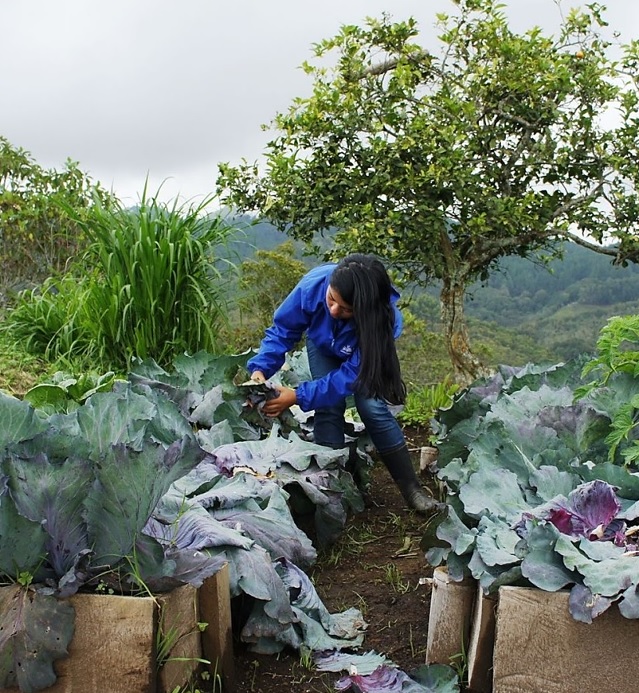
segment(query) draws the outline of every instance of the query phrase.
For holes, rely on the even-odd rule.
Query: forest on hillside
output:
[[[485,282],[478,282],[470,287],[467,294],[465,308],[471,334],[480,339],[492,329],[503,329],[503,340],[512,332],[532,340],[551,358],[566,360],[582,353],[592,351],[600,329],[611,316],[636,313],[639,302],[639,266],[631,263],[624,267],[614,265],[610,258],[574,244],[565,244],[562,259],[554,259],[545,264],[514,256],[504,258]],[[239,216],[232,222],[239,230],[228,246],[238,262],[249,257],[257,250],[272,250],[291,238],[266,222],[257,222],[249,216]],[[433,332],[439,332],[439,286],[433,285],[425,289],[405,286],[403,293],[415,315],[425,321]],[[318,256],[306,257],[303,243],[294,242],[297,257],[311,266],[319,261]],[[330,240],[324,239],[323,248],[329,248]]]

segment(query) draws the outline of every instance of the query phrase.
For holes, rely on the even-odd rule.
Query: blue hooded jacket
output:
[[[258,353],[248,361],[247,368],[251,373],[258,370],[268,379],[282,367],[287,352],[293,349],[305,333],[320,351],[341,361],[341,366],[321,379],[301,383],[296,389],[297,403],[304,412],[333,405],[353,393],[359,370],[360,356],[354,320],[335,319],[330,315],[326,300],[331,275],[337,264],[327,264],[312,269],[300,281],[274,313],[273,324],[267,329]],[[398,337],[401,333],[403,321],[397,305],[399,294],[393,287],[391,299],[395,314],[394,337]]]

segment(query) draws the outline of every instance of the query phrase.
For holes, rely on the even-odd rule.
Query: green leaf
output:
[[[459,495],[464,507],[465,512],[472,517],[480,517],[485,514],[491,514],[509,521],[513,521],[519,518],[523,512],[529,508],[515,474],[505,469],[497,469],[491,470],[481,470],[471,476],[468,483],[460,488]]]
[[[486,565],[491,566],[506,566],[521,561],[514,549],[521,539],[507,523],[500,519],[484,516],[479,523],[475,543],[477,551]]]
[[[584,481],[588,481],[599,479],[606,482],[616,488],[616,492],[620,497],[633,500],[639,500],[639,476],[630,473],[623,467],[606,462],[602,464],[598,464],[591,468],[583,466],[579,468],[579,473]]]
[[[46,562],[53,570],[58,580],[70,569],[81,552],[89,549],[86,527],[83,519],[84,503],[94,478],[92,466],[84,460],[68,459],[61,464],[51,464],[43,454],[34,458],[24,459],[14,456],[7,463],[10,479],[11,495],[20,514],[44,530],[46,537]],[[16,551],[24,550],[17,540]]]
[[[619,611],[625,618],[634,619],[639,619],[639,588],[637,584],[633,584],[624,591],[621,599],[619,602]]]
[[[577,475],[562,471],[558,471],[556,467],[550,466],[542,466],[531,474],[530,479],[530,483],[535,489],[537,494],[542,501],[547,502],[558,496],[566,496],[581,483],[581,479]]]
[[[42,409],[50,413],[55,412],[65,412],[69,398],[66,389],[58,385],[44,383],[35,386],[26,392],[23,399],[28,402],[35,408]]]
[[[40,521],[31,521],[19,513],[6,485],[7,477],[0,477],[0,574],[15,579],[20,573],[25,572],[35,575],[48,554],[46,550],[47,535]]]
[[[563,557],[565,565],[571,570],[577,570],[583,577],[583,584],[596,594],[606,597],[616,597],[630,586],[639,583],[639,557],[629,554],[622,557],[606,558],[599,561],[592,560],[581,551],[567,538],[561,537],[557,540],[556,549]]]
[[[460,690],[458,676],[454,669],[448,665],[440,664],[431,664],[421,666],[409,673],[410,677],[424,687],[424,693],[456,693]]]
[[[156,408],[149,399],[127,389],[117,393],[99,393],[90,398],[77,412],[77,419],[80,430],[89,446],[91,459],[96,460],[102,455],[108,452],[112,445],[125,444],[137,450],[142,450],[146,428],[156,413]]]
[[[233,443],[234,439],[233,431],[228,420],[224,420],[206,429],[197,430],[196,434],[198,441],[204,450],[212,453],[220,446]]]
[[[552,549],[537,548],[529,552],[524,558],[521,564],[521,572],[533,585],[545,591],[555,592],[578,580],[580,576],[566,569],[561,556]]]
[[[451,546],[454,552],[459,556],[469,552],[474,547],[477,534],[477,529],[473,528],[468,528],[459,518],[457,514],[452,507],[448,506],[448,515],[437,528],[437,537]]]
[[[116,565],[126,558],[133,560],[133,547],[135,542],[159,501],[173,482],[194,468],[204,456],[204,451],[191,439],[184,439],[175,443],[166,451],[161,445],[147,443],[139,453],[120,444],[111,447],[96,465],[96,482],[86,498],[86,518],[89,536],[94,547],[96,564]]]
[[[525,448],[531,446],[530,441],[521,436],[514,436],[512,430],[508,430],[502,421],[493,418],[474,442],[467,463],[480,470],[498,469],[512,472],[523,486],[527,485],[530,474],[537,469],[527,454]],[[542,445],[537,442],[534,446],[536,450],[544,449]]]
[[[0,427],[0,451],[12,444],[32,439],[48,429],[48,423],[37,416],[33,407],[27,403],[0,392],[0,419],[3,423]]]

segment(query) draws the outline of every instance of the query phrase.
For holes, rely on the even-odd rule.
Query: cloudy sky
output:
[[[278,112],[286,110],[293,98],[309,93],[310,83],[298,66],[312,56],[312,44],[337,33],[342,24],[362,24],[366,16],[380,17],[384,11],[397,21],[413,15],[419,23],[422,46],[434,48],[436,12],[455,12],[453,0],[322,0],[316,3],[299,0],[53,0],[0,0],[0,66],[0,133],[14,145],[27,149],[41,166],[61,168],[68,157],[126,202],[136,202],[147,177],[152,192],[162,183],[162,197],[198,201],[214,191],[218,161],[258,160],[268,136],[260,128]],[[504,0],[512,27],[520,31],[537,24],[553,32],[561,15],[555,0]],[[608,0],[606,15],[612,28],[620,29],[624,40],[639,37],[639,2],[635,0]],[[585,2],[562,0],[562,12]]]

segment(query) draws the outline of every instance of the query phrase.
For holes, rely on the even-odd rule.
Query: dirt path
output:
[[[351,518],[343,536],[337,544],[321,555],[316,565],[309,574],[321,599],[332,614],[355,606],[362,612],[368,625],[361,653],[373,650],[388,657],[401,669],[408,673],[424,663],[426,647],[430,586],[424,579],[432,576],[432,568],[426,564],[419,542],[423,533],[424,519],[405,510],[402,498],[382,465],[377,463],[373,471],[370,505],[365,511]],[[246,650],[241,643],[235,643],[236,693],[328,692],[332,690],[338,674],[316,672],[294,651],[272,656],[257,655]]]

